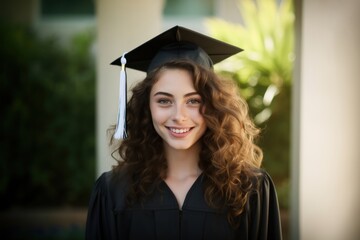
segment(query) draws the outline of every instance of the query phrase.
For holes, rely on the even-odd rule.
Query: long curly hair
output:
[[[256,187],[253,180],[257,173],[256,169],[260,168],[262,157],[262,150],[254,143],[259,131],[249,117],[247,104],[240,96],[237,86],[233,81],[221,79],[213,70],[206,69],[189,61],[178,60],[169,62],[149,73],[145,79],[137,84],[133,89],[131,98],[127,106],[127,136],[116,150],[122,158],[114,168],[115,172],[125,168],[130,177],[131,184],[127,198],[130,203],[141,201],[149,195],[156,185],[166,177],[167,164],[163,150],[163,142],[153,127],[149,103],[151,87],[158,81],[161,72],[167,69],[182,69],[188,71],[192,76],[195,89],[201,96],[204,108],[203,116],[208,128],[200,140],[202,144],[199,166],[206,177],[205,188],[205,199],[210,206],[221,209],[227,208],[228,220],[232,225],[236,225],[235,219],[243,212],[250,192]],[[223,201],[219,201],[219,195]]]

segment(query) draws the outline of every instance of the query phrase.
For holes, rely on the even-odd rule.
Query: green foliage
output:
[[[68,48],[61,48],[54,39],[40,39],[36,33],[27,27],[16,26],[0,23],[0,38],[2,42],[0,49],[1,66],[0,75],[1,116],[0,163],[0,198],[3,202],[2,207],[23,206],[87,205],[95,173],[95,83],[94,60],[89,51],[93,41],[93,33],[89,31],[75,37]]]
[[[291,0],[283,0],[278,6],[276,0],[239,0],[239,8],[244,24],[237,24],[218,19],[209,19],[207,25],[212,36],[244,49],[245,51],[233,57],[228,61],[218,64],[216,68],[220,73],[237,81],[240,87],[241,94],[248,102],[251,115],[256,123],[263,131],[259,144],[264,152],[264,168],[268,170],[274,179],[278,189],[281,207],[288,208],[289,170],[290,144],[290,111],[292,72],[294,57],[294,14]]]

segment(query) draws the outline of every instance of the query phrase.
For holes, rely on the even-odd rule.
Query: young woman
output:
[[[118,151],[122,159],[112,171],[105,173],[97,180],[91,197],[86,230],[86,239],[281,239],[281,230],[276,192],[270,176],[260,168],[262,159],[262,150],[253,143],[259,132],[250,119],[246,102],[239,96],[237,87],[233,82],[219,78],[209,66],[210,62],[176,55],[156,63],[148,72],[147,77],[132,90],[133,94],[127,105],[127,137],[121,143]],[[180,46],[181,52],[188,48],[188,41],[185,48]]]

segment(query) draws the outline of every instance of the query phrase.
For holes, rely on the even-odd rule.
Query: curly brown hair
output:
[[[162,140],[153,127],[149,103],[151,89],[158,79],[161,72],[167,69],[182,69],[187,71],[191,74],[195,88],[202,98],[204,109],[203,115],[207,126],[207,130],[200,140],[202,144],[199,166],[207,178],[205,185],[205,199],[210,206],[220,209],[224,208],[228,209],[228,220],[231,224],[235,224],[235,218],[240,215],[243,211],[251,190],[255,188],[253,178],[257,175],[255,169],[260,168],[262,157],[262,151],[254,142],[259,132],[249,117],[247,104],[240,96],[237,86],[233,81],[220,79],[214,71],[202,67],[189,61],[176,60],[167,63],[148,74],[146,78],[135,86],[132,91],[132,96],[127,105],[127,138],[123,140],[117,150],[123,160],[114,168],[115,172],[125,168],[131,179],[131,184],[128,195],[128,200],[132,203],[142,200],[151,193],[154,185],[166,177],[167,164],[164,154]],[[222,196],[223,201],[218,202],[218,196]]]

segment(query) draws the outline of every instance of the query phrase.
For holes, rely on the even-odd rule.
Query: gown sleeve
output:
[[[106,173],[103,173],[97,180],[94,186],[90,199],[87,218],[85,236],[85,240],[108,240],[117,239],[116,232],[116,227],[112,199],[109,192],[109,184],[110,172]]]
[[[278,200],[275,187],[273,182],[271,178],[268,173],[264,172],[263,173],[260,179],[260,184],[258,189],[255,194],[252,195],[250,200],[251,210],[251,227],[250,231],[251,239],[264,240],[268,239],[275,240],[281,240],[282,238],[281,224]]]

